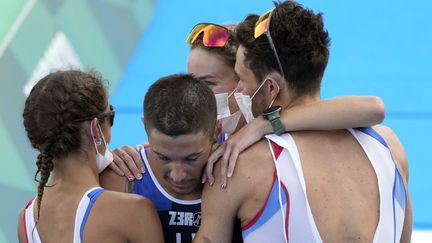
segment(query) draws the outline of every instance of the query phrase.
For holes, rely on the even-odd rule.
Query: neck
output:
[[[82,156],[69,156],[65,158],[59,159],[54,159],[54,168],[51,179],[48,185],[55,185],[59,188],[73,188],[79,190],[83,190],[92,187],[100,186],[99,183],[98,173],[97,172],[95,159],[88,159],[95,157],[94,153]]]
[[[307,95],[300,97],[296,98],[287,96],[282,96],[276,100],[275,100],[274,104],[276,105],[280,105],[283,109],[289,109],[293,107],[301,105],[305,105],[318,102],[319,100],[320,102],[320,95],[321,94],[317,93],[312,95]]]

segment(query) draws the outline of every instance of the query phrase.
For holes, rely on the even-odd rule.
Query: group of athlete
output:
[[[108,103],[108,95],[101,77],[97,73],[69,70],[49,74],[35,85],[26,101],[23,115],[25,128],[32,146],[40,152],[37,159],[38,194],[19,215],[18,236],[20,242],[214,242],[410,242],[412,226],[412,210],[407,186],[408,162],[402,145],[390,128],[378,125],[384,118],[384,105],[378,97],[348,96],[320,100],[321,81],[328,61],[330,40],[320,13],[315,13],[292,0],[283,2],[261,15],[250,14],[239,25],[222,25],[202,22],[194,26],[187,39],[191,47],[187,63],[188,74],[174,74],[159,79],[151,85],[144,98],[142,121],[149,141],[135,147],[125,146],[112,150],[108,148],[116,109]]]

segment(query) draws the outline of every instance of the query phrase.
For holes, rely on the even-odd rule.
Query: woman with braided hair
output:
[[[146,198],[135,195],[106,191],[99,186],[98,173],[112,162],[112,155],[108,147],[115,113],[113,107],[108,104],[107,93],[100,77],[93,74],[80,71],[60,71],[46,76],[35,85],[25,103],[23,115],[25,128],[32,146],[40,152],[36,160],[37,169],[35,180],[39,183],[37,197],[29,202],[25,209],[20,213],[18,227],[18,237],[21,242],[163,242],[162,230],[158,216],[153,205]],[[141,230],[133,230],[128,224],[138,226]]]

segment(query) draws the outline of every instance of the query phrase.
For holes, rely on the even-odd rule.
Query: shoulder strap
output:
[[[26,242],[29,243],[41,243],[41,241],[37,230],[36,225],[34,218],[34,203],[36,199],[35,197],[34,199],[30,200],[28,204],[26,206],[24,210],[23,217],[23,222],[25,233]]]
[[[82,243],[83,234],[84,228],[92,207],[96,200],[105,189],[99,187],[96,187],[89,189],[83,196],[78,206],[75,219],[74,232],[74,243]]]

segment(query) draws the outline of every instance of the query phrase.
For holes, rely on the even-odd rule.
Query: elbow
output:
[[[374,123],[377,124],[381,123],[384,121],[385,117],[385,106],[383,101],[380,97],[374,96],[370,96],[369,99],[369,101],[372,106],[372,112],[374,119]]]

